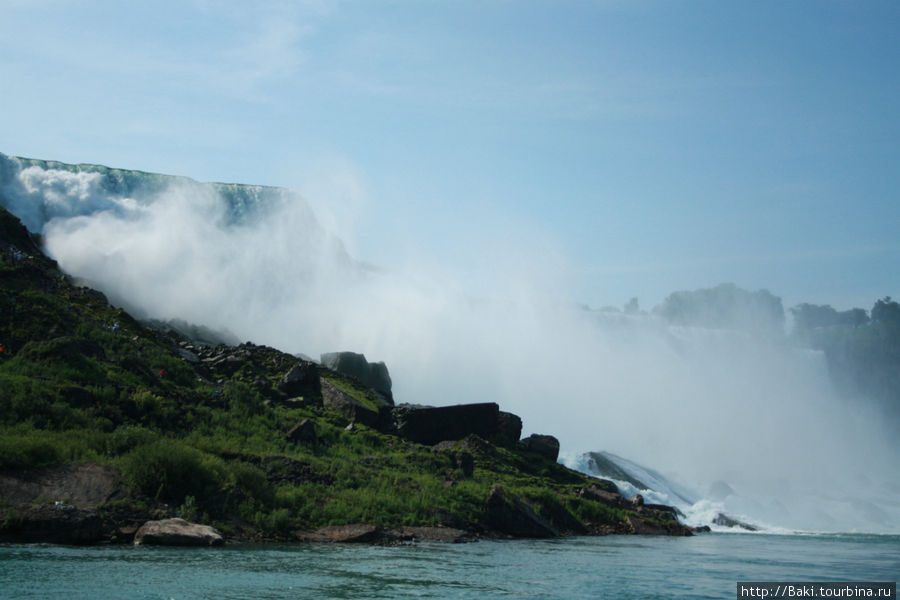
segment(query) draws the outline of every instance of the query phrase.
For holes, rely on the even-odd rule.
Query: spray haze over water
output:
[[[67,272],[92,282],[115,302],[144,317],[178,319],[234,332],[239,338],[313,356],[332,350],[355,350],[389,365],[397,401],[440,405],[491,400],[524,418],[524,431],[555,434],[573,465],[581,452],[605,449],[653,468],[696,491],[696,502],[710,502],[706,494],[712,482],[726,482],[733,493],[711,507],[774,526],[811,530],[900,532],[900,491],[896,448],[876,415],[832,390],[822,354],[790,347],[782,337],[691,327],[672,327],[656,317],[583,310],[568,293],[565,260],[528,242],[534,236],[503,235],[503,246],[484,249],[482,270],[493,275],[473,293],[461,275],[410,256],[379,269],[351,258],[340,240],[323,229],[301,196],[279,188],[198,183],[189,179],[0,157],[0,192],[3,204],[32,230],[43,232],[46,248]]]

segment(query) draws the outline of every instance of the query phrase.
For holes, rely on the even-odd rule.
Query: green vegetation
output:
[[[25,470],[84,461],[116,466],[128,496],[105,507],[110,511],[161,509],[193,518],[208,519],[228,531],[258,529],[271,538],[299,529],[355,523],[389,526],[442,524],[477,530],[484,517],[486,500],[494,483],[523,499],[560,528],[579,519],[614,529],[622,524],[626,513],[580,497],[579,489],[597,483],[537,455],[523,454],[474,438],[440,451],[355,423],[325,409],[318,391],[289,396],[278,389],[282,378],[297,362],[296,358],[267,347],[250,344],[201,350],[173,331],[161,332],[145,328],[123,311],[110,306],[100,293],[73,285],[52,262],[38,252],[13,216],[0,208],[0,389],[0,470]],[[335,372],[322,370],[321,378],[375,411],[382,402],[373,391]],[[315,440],[295,441],[286,432],[306,419],[314,425]],[[29,258],[13,257],[11,248],[29,248]]]
[[[874,401],[887,412],[890,420],[895,424],[900,422],[900,304],[888,297],[875,301],[870,314],[860,308],[839,312],[829,306],[803,304],[791,309],[795,320],[793,335],[796,343],[825,352],[831,377],[844,393],[851,396],[862,396]]]

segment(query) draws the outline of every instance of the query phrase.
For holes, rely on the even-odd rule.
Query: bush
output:
[[[62,462],[62,457],[58,448],[50,442],[42,439],[33,439],[21,436],[4,436],[0,437],[0,470],[32,469],[57,465]]]
[[[147,445],[139,446],[123,457],[122,466],[123,480],[136,492],[156,499],[178,504],[182,504],[187,496],[203,498],[217,489],[222,473],[222,465],[220,460],[205,454],[180,442],[172,440],[161,440]]]

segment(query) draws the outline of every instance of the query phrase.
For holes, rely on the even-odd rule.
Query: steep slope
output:
[[[200,347],[172,332],[163,333],[146,328],[94,290],[75,285],[41,250],[16,217],[0,208],[0,483],[0,539],[89,543],[105,539],[129,542],[137,526],[151,517],[174,516],[214,523],[232,538],[299,540],[394,540],[436,535],[415,527],[455,528],[470,535],[549,536],[576,533],[689,533],[666,507],[640,507],[622,500],[611,483],[568,470],[542,454],[515,445],[522,422],[510,414],[486,411],[508,425],[475,429],[447,425],[449,439],[436,444],[413,443],[408,429],[415,407],[392,407],[385,398],[352,378],[263,345]],[[87,504],[78,490],[103,488],[109,492]],[[438,410],[431,418],[452,413]]]

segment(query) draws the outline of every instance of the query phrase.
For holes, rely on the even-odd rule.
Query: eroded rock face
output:
[[[218,546],[224,544],[224,538],[216,529],[210,526],[191,523],[179,518],[172,518],[147,522],[135,532],[134,544],[173,546]]]
[[[520,440],[518,444],[520,449],[537,453],[546,457],[555,462],[558,458],[560,445],[558,439],[550,435],[533,434],[528,437]]]
[[[0,489],[7,502],[14,506],[23,504],[60,501],[80,509],[93,509],[107,501],[119,498],[124,495],[120,487],[117,474],[112,467],[91,463],[78,463],[67,465],[34,470],[26,473],[0,473]]]
[[[392,382],[386,365],[382,362],[372,363],[368,362],[363,354],[345,351],[341,352],[324,353],[320,357],[321,364],[327,368],[354,378],[364,385],[371,388],[381,395],[387,404],[393,405]]]

